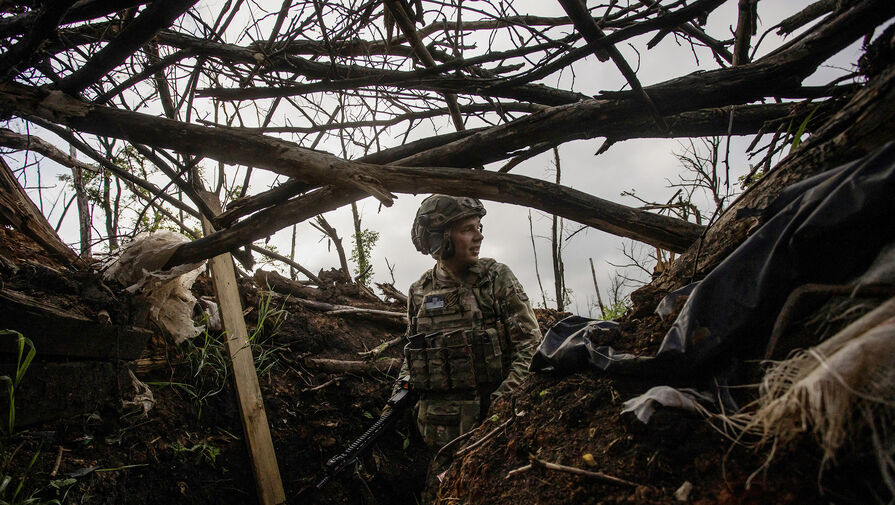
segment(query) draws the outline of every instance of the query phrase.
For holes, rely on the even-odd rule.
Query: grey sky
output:
[[[629,140],[615,145],[602,155],[594,156],[603,138],[567,143],[560,147],[562,183],[601,198],[633,206],[639,205],[633,198],[620,196],[622,191],[636,189],[637,195],[647,200],[666,201],[675,191],[668,188],[668,180],[675,180],[682,169],[672,153],[684,150],[676,139]],[[393,266],[396,286],[405,291],[435,261],[416,252],[410,241],[410,226],[419,203],[426,195],[400,195],[394,206],[380,210],[377,200],[368,198],[359,203],[365,226],[380,232],[380,240],[374,252],[374,268],[377,281],[390,280],[385,258]],[[511,267],[524,286],[534,305],[542,305],[529,231],[528,209],[520,206],[485,201],[488,214],[483,220],[485,237],[481,255],[495,258]],[[616,268],[609,263],[624,264],[629,262],[620,251],[626,240],[591,228],[579,233],[564,245],[563,254],[567,286],[572,292],[572,305],[566,310],[588,316],[588,305],[595,303],[595,293],[588,259],[593,259],[604,298]],[[645,85],[660,82],[698,69],[689,46],[677,44],[671,36],[654,49],[640,52],[639,76]],[[619,89],[624,80],[614,66],[597,62],[592,56],[574,67],[574,90],[588,94]],[[540,278],[548,299],[554,298],[550,243],[551,218],[539,211],[532,210]],[[311,239],[298,256],[303,265],[314,269],[336,265],[336,254],[321,251],[316,240],[321,234],[309,228],[300,235]],[[759,3],[760,23],[759,34],[811,2],[778,2]],[[710,17],[707,31],[720,40],[728,37],[736,22],[736,2],[729,2]],[[548,152],[527,161],[513,169],[513,173],[550,180],[555,177],[553,154]],[[748,162],[742,154],[752,137],[734,139],[731,145],[731,185],[748,170]],[[344,209],[327,217],[345,237],[352,231],[350,212]],[[843,69],[849,70],[858,53],[856,46],[835,59]],[[542,8],[537,14],[557,16],[564,14],[557,3],[534,2]],[[572,72],[567,71],[558,79],[554,75],[545,83],[565,87],[571,86]],[[769,35],[759,49],[759,55],[778,46],[780,41]],[[698,54],[703,69],[717,67],[706,51]],[[620,48],[634,67],[638,55],[627,46]],[[825,83],[837,69],[830,69],[816,81]],[[712,211],[705,197],[700,205],[706,213]],[[646,45],[644,38],[631,41],[639,49]],[[645,255],[651,248],[640,245],[638,251]],[[567,222],[567,228],[573,230],[579,227],[577,223]],[[452,127],[445,122],[441,131],[450,131]],[[288,237],[279,246],[285,249]],[[521,6],[516,7],[522,12],[528,12]]]
[[[619,196],[622,191],[636,189],[638,196],[648,200],[665,201],[674,192],[666,186],[680,173],[680,167],[672,152],[683,150],[675,139],[631,140],[614,145],[605,154],[594,156],[603,138],[568,143],[560,147],[563,184],[605,199],[633,206],[639,205],[633,198]],[[400,195],[393,207],[380,209],[379,203],[371,197],[359,202],[364,227],[378,231],[381,237],[372,255],[376,282],[391,281],[385,259],[393,266],[396,286],[403,291],[426,269],[433,265],[433,260],[416,252],[410,242],[409,231],[414,214],[424,195]],[[508,264],[517,275],[536,306],[541,304],[529,231],[528,208],[485,201],[488,214],[483,221],[485,238],[481,254]],[[566,243],[563,251],[567,285],[574,293],[569,311],[587,315],[595,294],[588,259],[592,257],[604,296],[615,268],[608,263],[627,263],[621,252],[623,239],[588,228]],[[702,69],[715,69],[717,65],[707,51],[697,51],[698,66],[691,47],[669,35],[657,48],[645,50],[647,35],[618,46],[645,86]],[[603,90],[618,90],[625,82],[615,67],[591,57],[577,63],[573,68],[544,80],[546,84],[593,95]],[[298,225],[297,261],[312,271],[339,266],[335,250],[328,251],[320,233],[304,222]],[[547,298],[554,298],[550,248],[550,217],[532,210],[539,271]],[[760,16],[759,35],[785,17],[802,9],[809,1],[762,1],[758,7]],[[710,17],[707,32],[718,39],[729,39],[736,21],[737,2],[728,2]],[[553,154],[548,151],[514,168],[513,173],[550,180],[555,178]],[[731,148],[731,185],[749,168],[742,151],[750,139],[734,139]],[[564,13],[557,2],[527,1],[513,4],[520,13],[559,16]],[[346,207],[326,215],[342,237],[347,249],[353,231],[350,208]],[[858,52],[856,44],[835,59],[837,68],[826,69],[816,82],[827,82],[831,75],[850,70]],[[446,118],[439,122],[420,125],[410,139],[452,131],[453,127]],[[60,232],[65,241],[76,244],[78,237],[76,214],[71,210]],[[41,163],[41,185],[55,184],[55,173],[70,173],[47,160]],[[290,249],[291,227],[272,236],[270,243],[287,255]],[[264,190],[273,180],[273,175],[256,173],[252,193]],[[770,34],[761,45],[759,55],[779,46],[780,41]],[[317,147],[338,155],[341,148],[337,140],[330,139]],[[200,10],[216,13],[223,1],[200,2]],[[36,172],[30,171],[28,185],[38,184]],[[383,148],[398,144],[398,140],[383,139]],[[268,1],[271,11],[276,11],[282,2]],[[241,178],[243,173],[230,170],[229,179]],[[97,228],[101,228],[102,216],[96,215]],[[567,223],[568,230],[580,227],[575,223]],[[48,191],[43,197],[53,199],[53,191]],[[44,209],[48,211],[52,202],[45,201]],[[702,208],[711,212],[705,200]]]

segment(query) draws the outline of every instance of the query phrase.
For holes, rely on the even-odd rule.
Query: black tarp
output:
[[[700,282],[682,289],[692,290],[679,315],[666,335],[655,358],[616,353],[611,347],[591,345],[589,336],[604,326],[576,315],[566,319],[550,330],[532,360],[531,369],[564,371],[589,367],[607,371],[652,373],[674,371],[690,373],[711,369],[713,364],[729,361],[728,357],[753,358],[761,356],[781,307],[791,291],[805,283],[844,284],[865,271],[883,247],[895,238],[895,143],[890,142],[862,159],[840,166],[786,188],[764,213],[764,224]]]

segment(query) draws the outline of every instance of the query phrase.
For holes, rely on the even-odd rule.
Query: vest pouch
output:
[[[451,390],[474,390],[477,385],[473,354],[471,343],[468,339],[468,331],[463,331],[457,330],[444,335],[443,343],[448,366],[448,377],[450,384]]]
[[[409,342],[404,346],[404,355],[410,371],[410,376],[409,385],[411,389],[424,391],[430,389],[426,347],[425,334],[418,334],[409,338]]]
[[[419,430],[429,448],[438,449],[457,437],[473,429],[479,420],[481,404],[479,397],[475,396],[463,400],[426,397],[420,400],[419,411],[417,420]]]
[[[444,346],[444,337],[443,333],[439,332],[426,336],[426,364],[428,371],[428,391],[446,391],[450,390],[450,386],[447,350]]]
[[[497,328],[480,329],[468,330],[472,335],[471,341],[473,341],[476,357],[479,358],[475,371],[479,372],[480,386],[493,387],[500,383],[506,376],[501,345],[501,335]]]

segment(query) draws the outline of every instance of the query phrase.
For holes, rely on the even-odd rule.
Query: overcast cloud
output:
[[[672,152],[682,150],[677,140],[631,140],[614,145],[605,154],[594,156],[603,138],[568,143],[561,146],[562,184],[611,201],[633,206],[639,205],[634,199],[620,196],[620,192],[633,189],[645,200],[665,201],[673,194],[667,180],[675,180],[681,169]],[[551,218],[538,211],[532,211],[538,261],[536,266],[529,232],[528,208],[493,202],[485,202],[488,214],[483,220],[485,237],[481,254],[509,265],[523,284],[535,307],[543,304],[536,276],[537,267],[547,298],[554,299],[549,237]],[[375,282],[391,282],[386,260],[394,267],[395,286],[403,291],[435,262],[416,252],[410,240],[410,226],[419,203],[426,195],[402,195],[391,208],[382,208],[372,197],[359,202],[364,227],[380,232],[379,242],[373,252]],[[620,251],[624,240],[594,229],[586,229],[564,244],[563,254],[567,286],[574,296],[568,310],[587,316],[595,295],[588,259],[592,258],[604,296],[616,269],[609,263],[628,263]],[[669,35],[657,48],[637,54],[627,43],[619,47],[645,86],[696,71],[697,65],[690,45],[679,44]],[[614,66],[591,57],[577,63],[574,68],[544,80],[546,84],[593,95],[603,90],[619,90],[625,81]],[[339,266],[335,249],[328,250],[321,234],[306,223],[299,223],[295,259],[313,272]],[[760,2],[759,35],[785,17],[798,11],[810,1]],[[736,2],[728,2],[709,19],[707,32],[718,39],[728,39],[736,22]],[[513,169],[513,173],[549,180],[555,179],[553,154],[548,152],[525,162]],[[749,139],[734,139],[731,148],[731,186],[749,167],[742,153]],[[349,248],[353,230],[350,207],[326,215],[342,236],[345,247]],[[517,2],[513,5],[522,13],[555,16],[564,15],[557,2]],[[825,69],[823,76],[813,79],[816,83],[827,82],[832,74],[849,71],[859,53],[856,44],[836,58],[838,68]],[[78,241],[76,213],[70,211],[61,230],[62,239],[71,244]],[[291,227],[271,236],[270,243],[283,253],[290,253]],[[54,174],[70,172],[44,160],[41,170],[43,185],[56,183]],[[255,175],[252,193],[264,190],[273,180],[273,175]],[[702,69],[718,68],[707,51],[696,52]],[[780,45],[772,35],[762,43],[759,55]],[[317,147],[336,154],[341,151],[338,142],[331,140]],[[431,135],[433,128],[423,125],[414,132],[416,138]],[[220,8],[221,2],[203,2],[199,7],[215,11]],[[446,119],[436,127],[442,133],[454,130]],[[645,37],[629,41],[637,48],[645,48]],[[37,186],[36,174],[31,173],[28,186]],[[706,199],[701,203],[704,211],[712,211]],[[569,222],[567,230],[579,229],[579,224]],[[384,139],[383,148],[398,144]],[[44,210],[48,210],[52,202],[44,201]],[[241,172],[227,176],[242,178]]]
[[[631,140],[616,144],[601,156],[594,156],[603,138],[566,143],[560,147],[562,184],[608,200],[633,206],[640,205],[634,198],[620,196],[621,192],[636,189],[637,196],[652,201],[665,201],[675,192],[667,186],[669,180],[676,180],[682,169],[673,154],[683,150],[677,139]],[[435,261],[415,251],[410,239],[411,223],[420,202],[426,195],[400,195],[394,206],[381,209],[376,199],[368,198],[359,203],[364,226],[381,233],[373,258],[376,282],[391,281],[386,261],[393,266],[396,286],[404,292]],[[629,262],[620,251],[624,243],[632,242],[589,227],[564,244],[563,257],[567,287],[572,291],[572,303],[566,310],[585,316],[597,314],[587,308],[595,302],[595,292],[589,262],[592,258],[604,300],[616,268],[609,263],[624,264]],[[510,266],[522,283],[535,306],[542,306],[542,297],[537,280],[528,221],[529,209],[520,206],[486,201],[487,216],[483,220],[485,237],[480,255],[494,258]],[[689,46],[677,44],[671,36],[653,50],[640,53],[639,77],[645,86],[695,71],[697,66]],[[559,80],[555,75],[545,82],[550,85],[568,87],[574,76],[574,90],[588,94],[619,89],[624,81],[613,65],[599,63],[592,57],[577,63],[573,73],[566,71]],[[532,214],[537,252],[537,267],[547,299],[555,300],[550,245],[551,217],[533,209]],[[334,251],[326,253],[317,241],[321,234],[306,225],[300,233],[305,240],[296,256],[303,265],[314,270],[335,266],[338,261]],[[760,19],[759,34],[811,2],[762,2],[759,6]],[[553,154],[549,151],[513,168],[513,173],[549,180],[555,179]],[[709,18],[708,33],[719,39],[728,38],[736,22],[736,2],[729,2]],[[731,145],[731,185],[750,168],[743,154],[752,137],[734,139]],[[809,81],[828,82],[830,75],[850,70],[859,53],[857,44],[836,58],[841,69],[832,68]],[[349,241],[352,228],[350,209],[343,209],[326,216]],[[535,14],[551,16],[564,15],[557,2],[532,2],[539,7]],[[780,45],[770,34],[759,48],[759,55]],[[716,68],[711,55],[697,52],[703,68]],[[629,46],[622,46],[622,51],[633,67],[638,56]],[[283,232],[274,240],[282,250],[288,250],[288,237]],[[705,196],[699,204],[710,215],[712,208]],[[631,41],[638,48],[645,46],[645,38]],[[566,229],[577,230],[581,225],[567,221]],[[517,2],[519,12],[531,12]],[[449,131],[453,128],[445,122],[441,131]],[[643,254],[649,252],[649,247],[640,245]]]

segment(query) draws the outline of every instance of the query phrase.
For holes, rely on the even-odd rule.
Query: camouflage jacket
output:
[[[456,295],[452,297],[454,293],[473,290],[476,294],[477,302],[485,326],[501,326],[506,335],[504,354],[507,374],[490,394],[491,400],[517,387],[528,372],[528,366],[533,353],[542,338],[539,327],[527,296],[510,268],[490,258],[481,258],[475,265],[471,266],[465,279],[448,278],[437,266],[427,272],[416,282],[411,285],[408,296],[408,321],[407,338],[421,331],[444,329],[440,327],[438,321],[420,321],[421,310],[431,293],[440,293],[438,301],[445,304],[456,303]],[[411,373],[406,359],[401,371],[402,377]]]

